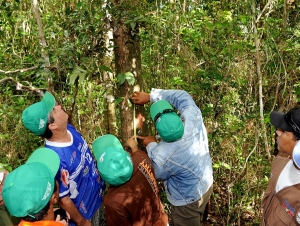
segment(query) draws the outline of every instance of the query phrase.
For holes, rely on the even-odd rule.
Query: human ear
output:
[[[53,204],[54,205],[58,203],[58,198],[56,194],[57,193],[53,193],[50,199],[51,204]]]
[[[57,127],[55,123],[50,123],[48,126],[49,129],[51,130],[55,130]]]

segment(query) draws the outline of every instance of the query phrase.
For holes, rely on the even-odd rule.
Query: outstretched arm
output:
[[[130,98],[134,104],[143,105],[149,102],[150,102],[150,93],[140,92],[134,92],[131,98]]]
[[[155,137],[153,136],[145,136],[147,137],[141,136],[137,136],[138,139],[142,140],[142,143],[145,148],[149,143],[153,142],[157,142]]]

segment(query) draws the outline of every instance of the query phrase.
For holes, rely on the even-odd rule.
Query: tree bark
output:
[[[260,46],[260,42],[259,35],[257,29],[257,25],[259,21],[261,14],[257,18],[255,17],[256,13],[255,9],[256,7],[254,2],[253,1],[251,6],[252,10],[253,18],[253,23],[252,23],[254,35],[255,45],[256,49],[255,50],[256,70],[257,75],[258,79],[259,91],[259,102],[260,116],[260,120],[262,129],[261,132],[264,140],[265,146],[266,154],[269,160],[271,160],[270,150],[267,137],[265,125],[264,120],[264,113],[263,108],[264,110],[263,98],[262,81],[261,62]],[[270,0],[268,3],[269,4]]]
[[[48,68],[50,67],[50,61],[48,53],[46,49],[47,45],[46,39],[45,39],[43,26],[40,13],[39,5],[37,0],[33,0],[32,5],[33,3],[33,10],[37,21],[39,34],[39,39],[42,47],[41,54],[41,55],[44,60],[44,70],[47,70],[45,71],[50,72]],[[52,94],[54,91],[53,80],[51,74],[52,73],[46,73],[48,74],[48,78],[47,79],[49,87],[49,90]]]
[[[136,85],[132,86],[126,81],[117,89],[116,94],[119,97],[124,97],[124,99],[121,103],[119,108],[119,112],[121,119],[121,129],[119,132],[118,137],[123,144],[134,134],[134,114],[133,107],[136,107],[136,117],[139,113],[144,117],[144,108],[136,106],[132,106],[129,99],[131,94],[135,91],[142,91],[141,64],[141,59],[140,42],[138,25],[133,28],[125,25],[125,18],[123,18],[117,22],[119,23],[114,24],[113,35],[115,46],[114,50],[115,58],[115,66],[116,74],[130,72],[134,75],[135,79],[135,84]]]

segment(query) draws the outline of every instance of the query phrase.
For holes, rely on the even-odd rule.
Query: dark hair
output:
[[[32,214],[31,216],[28,215],[22,218],[24,220],[30,222],[34,222],[43,220],[44,218],[47,214],[50,207],[50,202],[48,202],[46,206],[41,210],[37,213],[36,214]]]
[[[49,125],[55,121],[52,115],[49,114],[48,117],[46,128],[46,129],[43,135],[40,136],[47,139],[48,139],[52,137],[53,135],[52,131],[49,129]]]
[[[296,141],[300,140],[300,138],[293,133],[293,139]]]
[[[47,214],[50,207],[50,202],[48,202],[44,208],[37,213],[36,214],[28,215],[22,218],[24,220],[30,222],[34,222],[43,220],[44,218]],[[57,191],[56,180],[54,180],[54,187],[52,195]]]

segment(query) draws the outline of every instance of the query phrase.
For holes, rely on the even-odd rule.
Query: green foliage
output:
[[[4,164],[6,169],[10,170],[24,163],[30,154],[30,152],[42,144],[41,140],[32,134],[24,128],[21,122],[21,114],[23,110],[30,102],[26,101],[25,100],[24,96],[13,93],[16,92],[8,87],[1,93],[0,102],[0,110],[0,163]]]
[[[122,85],[125,81],[125,80],[127,81],[129,85],[133,85],[135,81],[134,76],[131,72],[127,72],[125,73],[119,73],[116,77],[116,81],[117,79],[118,84]]]
[[[74,85],[75,81],[78,77],[79,80],[80,85],[84,80],[86,76],[87,72],[87,71],[83,69],[77,65],[76,65],[71,74],[70,75],[70,84],[73,85]]]

